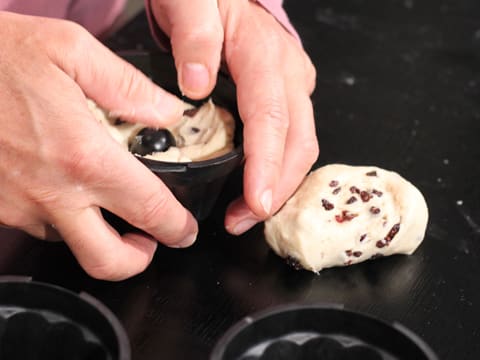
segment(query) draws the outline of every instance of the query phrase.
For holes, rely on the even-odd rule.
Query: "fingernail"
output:
[[[169,247],[180,248],[185,248],[190,246],[195,242],[197,237],[197,233],[192,233],[194,234],[191,234],[186,237],[181,241],[179,243],[173,244]]]
[[[251,228],[258,223],[257,219],[248,218],[241,221],[235,225],[232,231],[233,235],[238,235],[242,234]]]
[[[264,191],[260,198],[260,201],[264,210],[266,214],[270,214],[271,209],[272,205],[272,190],[268,190]]]
[[[203,94],[206,90],[208,86],[210,81],[209,76],[209,72],[206,66],[202,64],[198,63],[186,63],[182,65],[181,80],[181,84],[182,92],[189,92],[195,94]]]

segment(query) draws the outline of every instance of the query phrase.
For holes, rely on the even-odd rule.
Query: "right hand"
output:
[[[174,197],[164,184],[131,154],[114,141],[100,123],[94,119],[87,107],[86,97],[91,98],[104,108],[123,114],[123,119],[157,127],[164,126],[180,117],[182,113],[182,101],[159,88],[132,66],[116,56],[80,26],[67,21],[25,16],[0,11],[0,109],[0,225],[21,229],[36,237],[45,239],[52,235],[63,238],[85,271],[95,278],[114,280],[124,279],[143,271],[152,259],[158,241],[173,247],[186,247],[194,242],[198,229],[195,219]],[[100,208],[107,209],[145,232],[141,234],[130,233],[120,236],[102,217]]]

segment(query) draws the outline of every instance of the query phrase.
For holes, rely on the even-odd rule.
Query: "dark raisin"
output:
[[[200,129],[197,127],[191,127],[190,130],[192,134],[196,134],[200,132]]]
[[[370,212],[373,214],[379,214],[381,210],[380,209],[380,208],[373,206],[371,207],[370,208]]]
[[[361,236],[359,241],[362,242],[364,241],[367,235],[368,234],[365,234],[361,235]]]
[[[119,118],[116,118],[114,122],[114,126],[118,126],[126,123],[127,122]]]
[[[373,188],[372,193],[379,197],[381,197],[383,194],[384,193],[375,189],[374,190]]]
[[[367,202],[373,197],[366,191],[361,191],[360,194],[360,196],[363,202]]]
[[[362,252],[360,251],[354,251],[353,254],[354,257],[360,257],[362,254]]]
[[[357,198],[354,196],[350,197],[347,201],[346,204],[351,204],[357,201]]]
[[[172,146],[176,145],[175,139],[171,133],[166,129],[158,129],[144,128],[135,136],[131,144],[129,149],[132,153],[137,154],[142,156],[154,153],[155,152],[163,152],[168,150]]]
[[[199,110],[198,106],[197,108],[193,108],[185,110],[183,113],[184,116],[191,117],[195,116],[196,114]]]
[[[341,191],[341,187],[339,187],[335,188],[332,192],[332,194],[336,195]]]
[[[351,186],[350,188],[350,192],[354,194],[360,194],[360,189],[359,189],[355,186]]]
[[[330,187],[337,187],[339,183],[337,180],[331,180],[329,184]]]
[[[324,209],[328,211],[333,209],[334,207],[334,205],[327,200],[325,199],[320,200],[322,201],[322,205],[324,208]]]
[[[387,235],[384,239],[388,242],[392,241],[395,236],[399,231],[400,227],[400,223],[398,223],[394,225],[393,226]]]
[[[352,256],[353,253],[352,250],[346,250],[345,252],[347,256]]]
[[[292,267],[296,270],[302,270],[303,268],[299,260],[289,255],[285,259],[286,264]]]
[[[377,176],[377,172],[375,170],[373,171],[367,172],[366,175],[369,176]]]

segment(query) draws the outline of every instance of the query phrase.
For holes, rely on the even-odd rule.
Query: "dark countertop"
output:
[[[427,341],[442,359],[480,359],[480,291],[478,279],[480,272],[480,161],[480,3],[476,0],[371,0],[326,1],[322,0],[287,0],[286,6],[318,71],[317,89],[313,95],[321,153],[318,165],[336,162],[376,165],[397,171],[418,186],[426,197],[430,210],[430,220],[425,241],[414,255],[385,258],[349,267],[325,270],[319,275],[293,270],[269,251],[263,239],[261,224],[240,238],[227,235],[223,229],[223,205],[221,200],[214,214],[202,224],[199,239],[192,248],[185,250],[160,248],[151,265],[143,274],[127,281],[112,283],[92,280],[83,273],[65,246],[35,241],[16,231],[0,230],[0,273],[26,275],[75,290],[84,290],[104,302],[124,324],[131,341],[134,359],[206,359],[217,339],[234,323],[246,315],[270,306],[290,302],[342,303],[349,309],[362,311],[388,321],[400,321]],[[142,15],[106,43],[113,49],[154,48]]]

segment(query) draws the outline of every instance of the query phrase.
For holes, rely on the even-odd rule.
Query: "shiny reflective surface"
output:
[[[84,290],[103,301],[120,318],[131,340],[133,359],[207,359],[217,339],[233,324],[248,314],[271,306],[292,302],[340,303],[349,309],[362,311],[388,321],[399,321],[419,335],[444,359],[474,359],[480,357],[480,293],[478,278],[480,271],[480,149],[478,142],[480,131],[480,2],[473,0],[416,1],[412,0],[347,0],[343,1],[289,0],[286,5],[318,70],[317,89],[313,97],[321,150],[319,165],[336,162],[363,165],[376,165],[397,171],[418,186],[424,194],[431,211],[426,240],[413,256],[399,256],[372,261],[351,267],[325,270],[319,276],[303,271],[294,271],[268,249],[263,239],[261,225],[239,238],[227,235],[223,229],[223,209],[232,194],[225,192],[214,213],[203,223],[197,244],[186,250],[160,248],[151,266],[141,276],[119,283],[107,283],[88,279],[64,245],[37,242],[15,231],[0,229],[0,273],[5,274],[21,274],[76,290]],[[153,46],[142,19],[138,18],[107,43],[112,49],[120,49]],[[231,192],[238,189],[238,183],[230,185]]]

